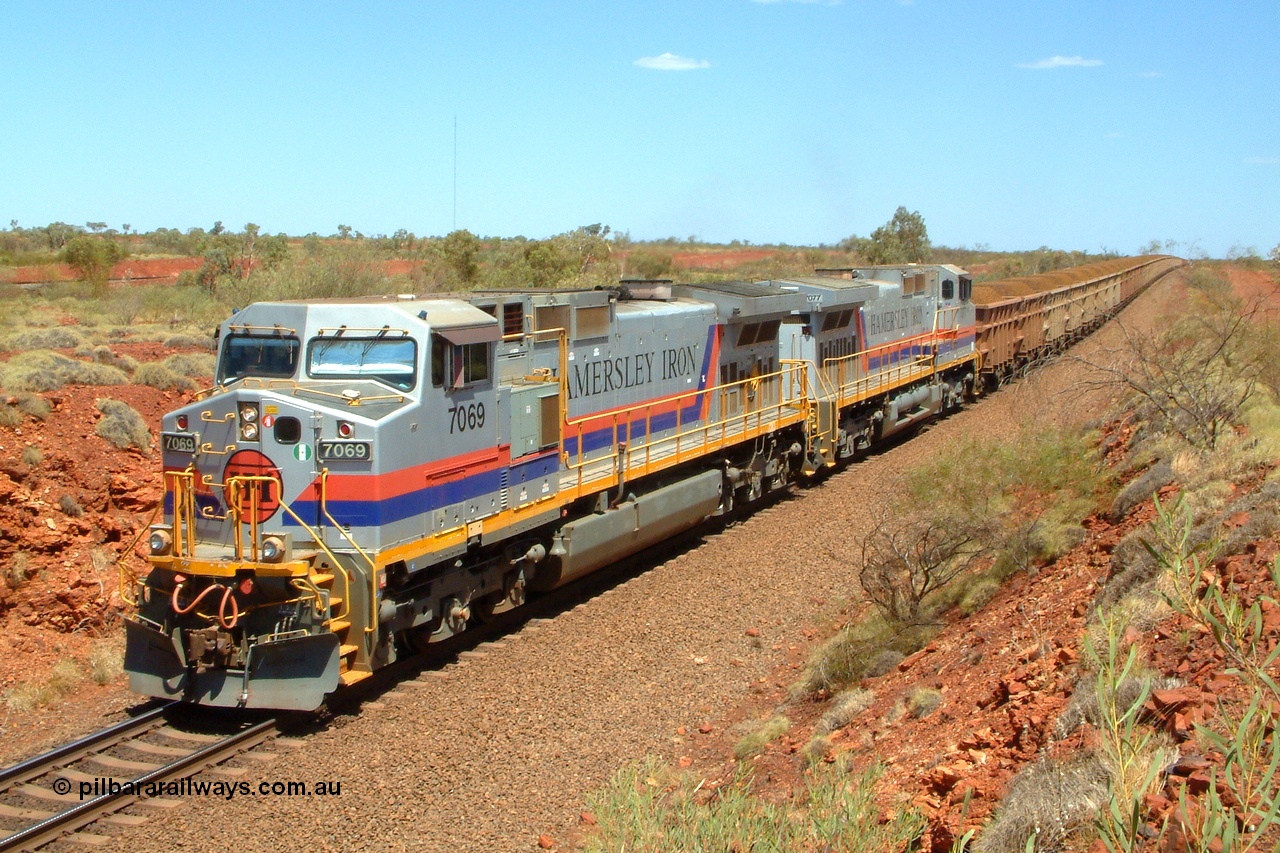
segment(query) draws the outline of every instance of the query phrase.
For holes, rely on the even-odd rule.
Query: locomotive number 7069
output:
[[[485,421],[485,407],[483,403],[458,404],[449,409],[450,419],[450,433],[461,432],[482,428]]]

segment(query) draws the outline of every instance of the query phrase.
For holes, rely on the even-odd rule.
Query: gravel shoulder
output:
[[[696,548],[548,622],[532,622],[516,634],[463,655],[459,662],[405,684],[317,733],[271,763],[250,763],[242,779],[255,789],[259,781],[341,782],[340,797],[243,796],[190,801],[122,837],[130,849],[333,850],[515,851],[536,849],[539,834],[563,838],[575,833],[587,792],[602,786],[617,769],[652,753],[670,761],[694,747],[700,727],[720,732],[743,696],[780,690],[856,587],[851,545],[904,471],[947,443],[976,435],[1015,435],[1029,412],[1040,422],[1086,421],[1103,413],[1106,394],[1081,389],[1083,366],[1068,356],[907,441],[712,537]],[[1125,310],[1124,322],[1139,327],[1155,322],[1182,288],[1168,279]],[[1100,356],[1120,338],[1113,323],[1076,348],[1078,354]]]

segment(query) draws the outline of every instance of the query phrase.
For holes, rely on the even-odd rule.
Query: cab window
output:
[[[411,390],[416,384],[416,342],[410,338],[343,338],[313,338],[309,348],[308,375],[314,378],[354,379],[361,378],[377,380],[403,391]]]
[[[221,384],[246,377],[289,378],[295,375],[299,359],[300,341],[293,337],[232,334],[226,338],[218,368],[217,382]]]

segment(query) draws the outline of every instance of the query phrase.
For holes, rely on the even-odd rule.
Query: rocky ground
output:
[[[125,553],[145,528],[160,496],[157,454],[117,448],[94,432],[101,415],[95,403],[104,397],[124,401],[144,416],[155,435],[161,414],[188,399],[183,394],[137,385],[94,387],[70,386],[42,395],[50,410],[44,421],[30,416],[14,427],[0,427],[0,622],[0,688],[7,700],[0,704],[0,758],[12,759],[61,742],[79,731],[102,726],[104,716],[118,715],[133,701],[123,692],[118,663],[123,605],[118,592],[119,560],[139,571],[146,563]],[[115,354],[150,362],[170,353],[159,344],[114,345]]]
[[[248,766],[247,781],[341,781],[341,796],[191,801],[121,839],[132,849],[398,849],[474,851],[578,848],[592,828],[585,797],[628,763],[653,755],[702,775],[712,787],[733,778],[736,724],[775,713],[815,645],[853,613],[856,579],[850,549],[905,470],[947,444],[975,435],[1015,435],[1028,417],[1071,424],[1097,417],[1108,400],[1081,387],[1082,367],[1065,358],[901,444],[711,537],[698,547],[549,622],[537,622],[336,718],[281,760]],[[1110,550],[1129,527],[1091,518],[1085,542],[1059,563],[1013,581],[987,606],[872,683],[877,703],[862,717],[870,722],[836,738],[836,746],[863,761],[885,761],[885,801],[908,800],[927,812],[937,847],[990,815],[1014,773],[1037,753],[1080,672],[1081,630],[1087,610],[1106,574]],[[84,607],[68,605],[68,596],[112,613],[112,582],[82,568],[92,548],[116,549],[146,522],[138,511],[156,497],[155,460],[92,452],[92,407],[67,398],[43,429],[0,430],[5,460],[26,439],[38,441],[78,479],[99,485],[80,502],[95,506],[84,531],[52,512],[66,478],[43,485],[31,472],[0,466],[0,485],[16,496],[0,503],[6,539],[34,530],[32,543],[53,541],[40,526],[82,551],[51,550],[44,580],[7,599],[0,677],[19,679],[75,651],[77,633],[64,633]],[[106,687],[86,686],[66,702],[10,718],[0,733],[0,748],[10,757],[35,750],[68,729],[96,727],[128,703],[117,681]],[[1178,643],[1179,627],[1162,625],[1143,641],[1196,692],[1161,697],[1173,726],[1182,725],[1226,686],[1213,680],[1222,667],[1206,644]],[[791,732],[755,760],[755,778],[762,795],[785,800],[802,784],[803,763],[798,754],[823,707],[790,702]],[[1124,314],[1125,324],[1152,325],[1183,296],[1170,281],[1138,299]],[[905,692],[921,684],[941,690],[942,705],[921,721],[893,713]],[[1080,345],[1080,353],[1102,352],[1118,338],[1112,326]],[[153,418],[175,400],[129,400]],[[1242,579],[1272,553],[1260,547]]]

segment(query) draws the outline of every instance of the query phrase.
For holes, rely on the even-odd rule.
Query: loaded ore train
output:
[[[220,327],[215,388],[162,419],[164,518],[150,529],[148,573],[122,578],[121,589],[137,610],[127,621],[126,669],[134,692],[213,706],[312,711],[342,685],[352,684],[403,655],[664,539],[853,458],[876,442],[962,405],[966,398],[1094,327],[1180,260],[1161,256],[1108,261],[1058,277],[975,287],[966,271],[944,264],[837,269],[790,280],[696,284],[627,281],[605,290],[472,292],[464,295],[257,303],[237,313]]]

